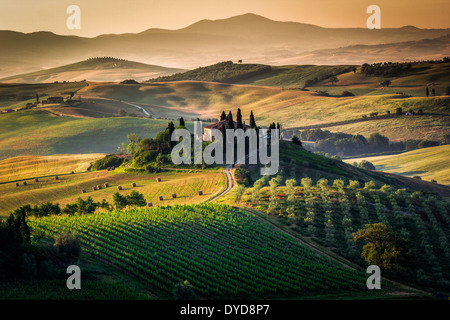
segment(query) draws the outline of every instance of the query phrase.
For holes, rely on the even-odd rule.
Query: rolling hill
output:
[[[3,78],[0,82],[7,83],[43,83],[47,82],[80,81],[84,80],[91,81],[114,81],[119,82],[128,79],[133,79],[137,81],[142,81],[152,77],[166,76],[171,74],[186,71],[183,69],[168,68],[120,59],[106,58],[94,58],[67,65],[29,73]]]
[[[413,43],[409,45],[412,50],[405,51],[379,47],[378,45],[443,37],[449,34],[449,29],[421,29],[413,27],[393,28],[385,28],[378,30],[371,30],[364,28],[327,28],[294,22],[285,22],[275,21],[253,14],[245,14],[225,19],[213,20],[203,20],[179,30],[151,29],[135,34],[111,34],[88,38],[56,35],[50,32],[35,32],[27,34],[13,31],[0,31],[0,42],[3,50],[0,54],[0,78],[69,64],[94,56],[112,56],[153,65],[162,65],[175,68],[191,69],[221,61],[242,59],[246,62],[279,65],[302,64],[329,64],[330,60],[328,56],[320,57],[309,52],[324,49],[331,49],[355,45],[368,45],[373,47],[363,52],[356,48],[345,62],[331,60],[333,64],[360,64],[362,59],[369,61],[376,59],[385,51],[390,52],[395,61],[402,61],[406,59],[422,60],[431,58],[429,47],[420,46]],[[449,52],[435,51],[433,58],[441,58]],[[438,40],[448,43],[448,39]]]
[[[340,121],[340,126],[333,125],[329,130],[353,133],[362,132],[367,135],[373,132],[382,131],[392,140],[405,140],[409,138],[423,138],[421,134],[432,140],[441,140],[448,129],[447,125],[449,117],[447,106],[450,98],[446,96],[422,97],[424,87],[418,84],[411,92],[418,92],[420,87],[420,96],[407,96],[394,93],[405,88],[391,86],[387,91],[376,88],[371,88],[372,95],[345,97],[339,95],[322,96],[313,91],[317,88],[312,86],[311,91],[295,90],[286,90],[282,88],[239,84],[235,85],[209,82],[187,81],[178,81],[174,82],[152,83],[129,86],[117,84],[93,84],[78,91],[83,96],[97,98],[107,97],[114,100],[122,100],[144,105],[152,105],[156,117],[160,109],[164,112],[169,109],[194,114],[203,119],[217,119],[223,110],[235,112],[240,107],[246,122],[252,109],[259,125],[267,125],[275,120],[282,124],[284,129],[290,128],[294,130],[307,126],[316,125],[318,126]],[[393,115],[397,108],[402,108],[405,112],[411,109],[415,111],[422,109],[425,115],[412,117],[402,116],[387,119],[380,117],[362,121],[362,116],[375,112],[384,115],[389,110]],[[340,87],[336,85],[334,91],[349,90],[351,85]],[[357,123],[345,122],[356,119]],[[370,79],[375,87],[375,80]]]
[[[348,159],[343,160],[348,163],[359,162],[363,160],[367,160],[374,164],[377,170],[381,171],[409,177],[418,176],[427,181],[436,180],[439,184],[450,185],[450,169],[448,165],[450,157],[450,145],[439,146],[415,150],[395,155],[380,156]]]
[[[8,114],[0,115],[0,158],[3,159],[17,156],[30,155],[72,154],[93,153],[108,153],[115,152],[122,142],[127,142],[127,134],[135,133],[142,137],[153,137],[159,132],[167,128],[168,120],[151,119],[130,117],[110,118],[92,118],[88,119],[56,116],[43,110],[26,110]],[[192,121],[185,124],[189,129],[193,128]]]

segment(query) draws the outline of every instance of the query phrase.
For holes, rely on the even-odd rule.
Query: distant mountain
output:
[[[430,60],[440,60],[446,56],[450,56],[450,35],[444,36],[432,39],[424,39],[416,41],[411,41],[373,45],[355,45],[344,47],[329,49],[324,49],[307,52],[296,55],[286,56],[277,60],[286,64],[316,64],[325,65],[348,64],[358,64],[380,62],[404,62]]]
[[[133,79],[137,81],[142,81],[152,77],[157,77],[166,76],[185,71],[184,69],[177,69],[145,64],[116,58],[105,57],[103,58],[93,58],[79,62],[63,66],[48,69],[19,75],[3,78],[0,82],[7,83],[45,83],[57,81],[80,81],[84,80],[93,81],[122,81],[126,79]]]
[[[450,34],[450,29],[421,29],[410,26],[399,28],[385,28],[378,30],[371,30],[364,28],[325,28],[309,24],[275,21],[253,14],[246,14],[225,19],[213,20],[202,20],[184,28],[176,30],[169,30],[153,28],[136,34],[108,34],[90,38],[57,35],[50,32],[35,32],[27,34],[11,31],[0,31],[0,42],[2,46],[0,53],[0,78],[26,72],[68,64],[95,56],[113,56],[144,63],[178,68],[189,69],[229,60],[236,61],[241,59],[246,63],[257,63],[277,65],[285,64],[287,59],[300,56],[304,53],[318,50],[338,48],[355,45],[375,45],[437,38]],[[394,60],[401,60],[405,58],[402,52],[397,52]],[[347,61],[346,64],[358,64],[360,61]],[[311,59],[312,63],[319,64],[320,60]]]

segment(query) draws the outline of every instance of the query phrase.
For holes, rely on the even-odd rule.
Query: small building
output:
[[[4,113],[10,113],[14,111],[13,109],[5,109],[0,112]]]
[[[64,98],[60,96],[54,96],[52,97],[48,97],[46,101],[47,101],[48,104],[57,103],[64,103]]]
[[[228,120],[224,120],[217,122],[204,127],[203,129],[203,133],[202,137],[203,141],[213,141],[213,136],[212,138],[211,130],[214,129],[220,130],[226,125],[226,121]],[[243,126],[244,130],[248,129],[251,127],[248,125],[244,123],[246,122],[243,122]],[[236,121],[233,121],[234,125],[235,129],[237,125]]]

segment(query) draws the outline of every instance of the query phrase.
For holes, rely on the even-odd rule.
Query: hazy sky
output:
[[[444,0],[108,0],[0,0],[0,29],[25,32],[42,31],[51,31],[58,34],[71,34],[90,37],[106,33],[140,32],[150,28],[178,29],[202,19],[220,19],[251,12],[279,21],[293,21],[314,24],[325,27],[366,27],[366,21],[369,15],[365,12],[369,5],[378,5],[381,9],[381,27],[399,27],[410,25],[422,28],[449,28],[450,0]],[[81,30],[69,30],[65,24],[69,15],[66,11],[67,7],[74,4],[81,8]]]

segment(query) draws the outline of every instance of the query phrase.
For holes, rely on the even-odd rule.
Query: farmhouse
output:
[[[15,111],[11,109],[5,109],[1,111],[3,112],[1,113],[9,113]]]
[[[227,120],[224,120],[217,122],[204,127],[203,130],[203,141],[212,141],[212,137],[211,130],[214,129],[221,130],[226,124]],[[243,124],[244,130],[248,129],[251,127],[250,126],[245,124],[245,121]],[[237,123],[234,121],[233,121],[235,129],[237,127]]]
[[[51,97],[48,97],[47,100],[42,101],[42,104],[46,104],[59,103],[64,103],[64,98],[60,96],[55,96]]]

